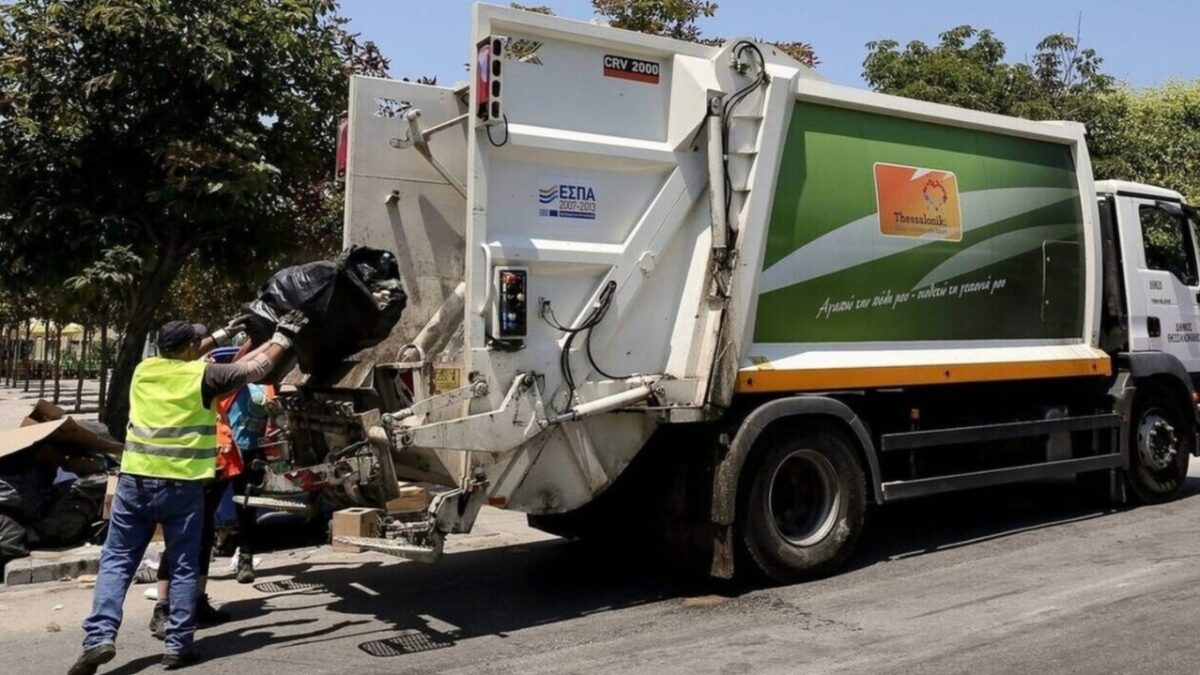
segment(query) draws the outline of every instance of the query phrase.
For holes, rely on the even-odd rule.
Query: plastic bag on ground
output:
[[[400,318],[408,298],[400,286],[398,265],[392,252],[372,248],[355,246],[348,249],[335,261],[319,261],[283,269],[271,277],[262,287],[257,298],[246,306],[247,332],[255,344],[268,340],[281,316],[298,308],[310,319],[295,341],[295,355],[303,372],[311,374],[340,363],[348,356],[382,342]]]

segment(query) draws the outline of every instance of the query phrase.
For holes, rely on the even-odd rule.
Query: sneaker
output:
[[[196,651],[190,649],[184,652],[164,654],[160,662],[163,667],[167,670],[173,670],[187,667],[194,664],[201,659]]]
[[[232,618],[229,612],[217,609],[212,606],[206,593],[197,597],[196,618],[196,622],[199,627],[209,627],[219,625],[227,622]]]
[[[115,657],[116,651],[115,646],[110,643],[100,645],[84,651],[83,653],[68,671],[68,675],[94,675],[99,666],[109,662]]]
[[[236,571],[236,579],[239,584],[249,584],[254,582],[255,578],[255,573],[253,567],[253,555],[246,553],[240,553],[238,556]]]
[[[158,640],[164,640],[167,620],[169,615],[169,604],[160,602],[155,604],[149,624],[149,629],[153,637]]]

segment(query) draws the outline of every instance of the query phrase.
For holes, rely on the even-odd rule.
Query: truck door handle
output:
[[[1152,338],[1156,338],[1161,336],[1161,326],[1159,318],[1151,316],[1147,318],[1147,326],[1148,336]]]

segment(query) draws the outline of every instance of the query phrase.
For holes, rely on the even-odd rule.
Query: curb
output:
[[[34,551],[31,556],[9,561],[4,569],[4,585],[13,586],[54,581],[66,578],[74,579],[85,574],[97,574],[99,567],[101,547],[96,546],[85,549],[76,549],[67,551],[51,552]]]

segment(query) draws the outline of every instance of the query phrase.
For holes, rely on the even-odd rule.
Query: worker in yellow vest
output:
[[[115,641],[122,618],[123,601],[156,527],[162,525],[171,570],[169,619],[166,628],[164,665],[169,669],[187,666],[198,659],[192,647],[196,624],[198,561],[204,516],[204,484],[215,475],[216,441],[214,398],[265,378],[281,362],[307,319],[298,312],[289,313],[278,323],[275,335],[252,358],[230,364],[207,363],[199,358],[241,327],[233,324],[209,336],[203,325],[172,321],[162,326],[156,339],[160,356],[144,360],[135,370],[130,390],[130,413],[119,481],[112,504],[109,531],[102,553],[91,613],[84,621],[84,652],[70,670],[68,675],[92,675],[115,656]]]

